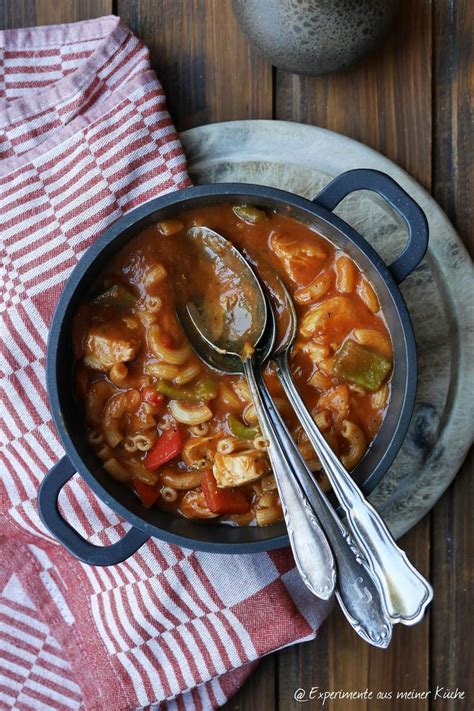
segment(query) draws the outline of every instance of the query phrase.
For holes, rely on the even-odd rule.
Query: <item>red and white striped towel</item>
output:
[[[45,388],[45,352],[48,324],[65,279],[90,243],[123,213],[156,196],[189,185],[183,151],[165,107],[164,93],[150,66],[147,50],[115,16],[76,24],[1,32],[0,69],[0,212],[2,247],[0,279],[2,429],[1,433],[0,708],[31,709],[131,709],[156,703],[160,709],[212,709],[224,703],[245,679],[260,656],[285,645],[311,638],[330,607],[316,602],[300,582],[289,551],[234,557],[194,552],[151,540],[126,562],[110,568],[91,568],[76,561],[48,535],[37,514],[36,495],[41,478],[63,453],[51,419]],[[61,493],[60,503],[69,521],[84,536],[97,543],[114,543],[129,527],[95,497],[77,474]]]

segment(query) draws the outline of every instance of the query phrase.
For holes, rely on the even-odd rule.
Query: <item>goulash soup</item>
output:
[[[197,288],[209,299],[219,299],[223,308],[232,294],[229,288],[216,295],[206,292],[208,266],[195,259],[185,231],[192,225],[206,225],[230,239],[263,275],[269,267],[280,275],[293,297],[298,315],[298,336],[292,352],[292,373],[304,400],[327,441],[348,470],[359,462],[380,427],[389,399],[393,348],[375,290],[352,259],[310,228],[288,216],[250,206],[221,205],[193,210],[145,229],[114,258],[94,286],[94,296],[77,311],[74,329],[77,393],[84,405],[89,441],[109,475],[129,486],[146,507],[156,506],[192,519],[213,519],[237,525],[270,525],[283,517],[266,447],[244,377],[223,375],[210,370],[194,355],[175,314],[176,299],[191,299]],[[321,465],[286,398],[271,364],[264,369],[268,387],[304,458],[317,479],[327,488]]]

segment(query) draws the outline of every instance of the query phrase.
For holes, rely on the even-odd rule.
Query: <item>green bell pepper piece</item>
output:
[[[241,220],[247,223],[254,224],[261,222],[267,219],[267,214],[262,210],[254,206],[246,205],[242,205],[240,206],[235,206],[233,209],[234,214]]]
[[[390,372],[392,365],[391,361],[386,358],[382,355],[363,346],[352,340],[347,340],[335,355],[334,364],[334,374],[345,381],[359,385],[365,389],[371,391],[375,391],[379,389]]]
[[[175,385],[165,380],[160,380],[156,386],[158,392],[173,400],[178,400],[190,402],[199,402],[208,401],[217,397],[218,391],[218,383],[210,378],[202,378],[192,387]]]
[[[229,427],[233,435],[242,439],[253,440],[259,433],[257,429],[248,427],[245,425],[238,419],[232,415],[229,415],[227,419]]]

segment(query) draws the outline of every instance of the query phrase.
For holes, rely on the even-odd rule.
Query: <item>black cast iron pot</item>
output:
[[[72,320],[79,304],[88,298],[88,290],[111,256],[148,225],[175,215],[181,210],[224,203],[249,203],[280,211],[290,208],[293,217],[310,225],[355,259],[376,289],[394,345],[394,363],[391,400],[380,431],[353,473],[365,493],[370,493],[386,472],[402,444],[413,410],[416,386],[416,355],[413,331],[407,308],[397,286],[417,267],[427,248],[428,230],[424,213],[408,194],[388,176],[378,171],[360,169],[347,172],[334,179],[313,201],[270,187],[242,184],[216,184],[189,188],[150,201],[119,220],[89,248],[72,273],[60,298],[51,326],[47,356],[47,384],[54,421],[63,443],[66,454],[47,474],[41,485],[38,498],[39,510],[44,524],[74,556],[89,564],[109,565],[121,562],[134,553],[150,536],[188,548],[223,553],[251,553],[285,546],[288,542],[285,525],[281,523],[267,527],[231,527],[227,525],[188,520],[156,509],[147,510],[130,490],[110,477],[88,444],[84,419],[73,394]],[[374,191],[384,198],[404,220],[408,229],[408,241],[403,253],[388,268],[366,241],[346,223],[331,212],[351,192],[362,189]],[[98,497],[133,526],[122,540],[108,547],[95,546],[86,541],[61,516],[57,503],[60,490],[77,470]]]

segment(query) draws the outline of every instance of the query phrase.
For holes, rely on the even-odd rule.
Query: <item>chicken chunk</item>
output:
[[[87,367],[102,371],[108,371],[114,364],[130,361],[135,358],[140,347],[140,339],[136,330],[132,330],[122,323],[109,322],[104,324],[94,325],[90,329],[85,340],[85,352],[83,362]]]
[[[224,488],[237,486],[254,481],[270,471],[270,464],[267,456],[264,451],[256,450],[247,450],[228,454],[216,453],[214,460],[213,471],[218,487]]]
[[[328,390],[318,399],[317,410],[320,411],[327,409],[331,410],[337,418],[342,419],[346,418],[348,416],[350,407],[350,392],[348,386],[344,384],[345,385],[339,385]]]
[[[303,316],[299,329],[302,336],[307,338],[314,337],[330,342],[333,340],[340,343],[354,327],[363,315],[356,304],[349,298],[343,295],[339,295],[328,299],[310,308]]]
[[[272,234],[270,239],[272,249],[282,262],[285,270],[289,277],[299,285],[307,283],[306,278],[308,268],[313,267],[315,260],[325,261],[326,256],[326,252],[315,240],[300,238],[296,239],[293,235],[282,234],[277,232]]]

